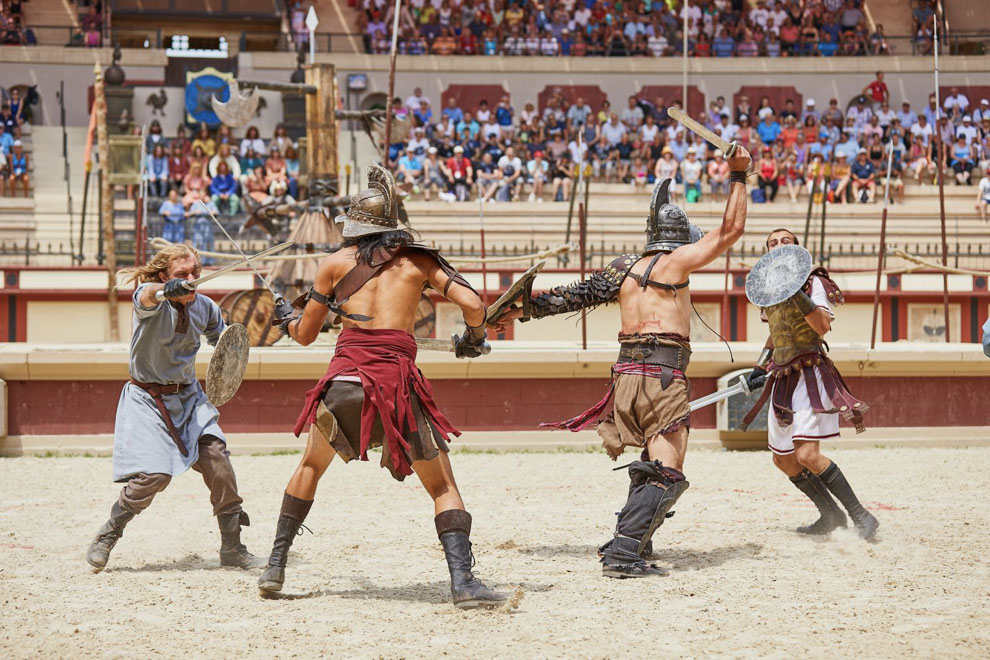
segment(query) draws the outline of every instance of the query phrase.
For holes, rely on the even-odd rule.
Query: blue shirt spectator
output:
[[[763,144],[768,145],[772,144],[780,134],[782,129],[779,123],[775,121],[771,121],[771,115],[767,115],[767,117],[757,125],[757,131]]]
[[[496,121],[499,126],[511,127],[513,120],[513,109],[508,105],[507,101],[503,100],[496,109],[495,112]]]
[[[868,160],[865,162],[861,162],[857,159],[851,166],[851,171],[854,176],[860,179],[866,179],[875,174],[876,170],[873,164]]]
[[[164,156],[156,157],[153,155],[147,155],[147,168],[149,177],[155,179],[164,178],[168,178],[169,174],[168,157]]]
[[[237,189],[237,183],[232,174],[228,173],[222,174],[217,174],[212,180],[210,184],[210,193],[214,195],[226,195],[235,194]]]
[[[9,155],[14,143],[14,139],[12,135],[4,130],[0,130],[0,147],[5,155]]]
[[[452,125],[456,125],[464,119],[464,112],[454,104],[450,105],[442,111],[442,115],[448,118]]]
[[[856,157],[860,148],[859,144],[853,137],[849,137],[847,140],[839,144],[835,148],[835,153],[845,153],[849,162],[853,161]]]
[[[733,55],[735,48],[735,44],[734,40],[727,36],[723,35],[716,38],[713,43],[712,51],[716,57],[730,57]]]
[[[167,221],[176,222],[182,222],[185,217],[185,210],[181,202],[170,199],[166,199],[159,208],[159,214],[165,217]]]
[[[833,151],[832,145],[828,143],[816,142],[809,147],[809,153],[812,157],[817,154],[821,154],[823,158],[826,162],[831,160],[832,151]]]
[[[458,135],[462,134],[465,129],[468,130],[471,139],[476,139],[481,128],[480,124],[472,118],[469,122],[463,119],[457,122],[455,129]]]
[[[837,50],[837,44],[833,41],[829,41],[827,37],[826,39],[819,42],[818,47],[819,54],[824,57],[830,57],[834,56]]]
[[[398,163],[399,167],[403,167],[407,170],[413,172],[422,170],[422,165],[420,159],[413,154],[408,152],[399,159]]]

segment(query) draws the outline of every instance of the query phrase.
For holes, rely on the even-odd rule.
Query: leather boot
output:
[[[258,586],[263,593],[275,593],[281,591],[285,578],[285,568],[287,564],[288,553],[296,535],[301,533],[301,527],[313,503],[313,500],[303,500],[284,493],[282,508],[277,525],[276,534],[272,550],[265,569],[259,579]]]
[[[93,568],[93,573],[98,573],[104,569],[108,561],[109,555],[116,543],[123,534],[123,530],[127,523],[137,515],[127,510],[117,501],[112,505],[110,517],[100,529],[88,548],[86,560]]]
[[[879,523],[875,516],[863,507],[852,490],[850,485],[837,465],[833,461],[819,476],[821,480],[846,509],[853,521],[856,529],[860,537],[866,540],[870,540],[875,536]]]
[[[604,550],[602,558],[604,576],[617,578],[665,575],[665,571],[641,559],[656,530],[668,516],[672,507],[689,486],[683,474],[677,470],[663,466],[660,461],[636,461],[625,467],[630,470],[631,486],[626,504],[619,513],[613,541]]]
[[[790,478],[791,482],[814,503],[820,513],[819,519],[811,525],[798,527],[796,531],[801,534],[814,535],[826,535],[838,527],[847,527],[847,518],[829,493],[827,488],[818,476],[805,469],[798,476]]]
[[[264,564],[263,560],[251,554],[241,542],[240,537],[241,526],[249,526],[250,522],[247,514],[243,510],[231,513],[218,514],[217,519],[221,535],[220,562],[221,566],[237,567],[244,569],[260,567]]]
[[[476,578],[471,570],[474,565],[474,559],[469,538],[471,523],[471,514],[461,510],[449,510],[442,512],[435,517],[435,523],[439,539],[443,547],[451,578],[451,592],[454,604],[458,609],[466,609],[498,606],[508,600],[508,594],[493,591]]]

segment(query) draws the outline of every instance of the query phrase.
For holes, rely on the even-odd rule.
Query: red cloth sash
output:
[[[434,402],[432,388],[415,364],[417,346],[412,335],[402,330],[346,328],[338,336],[334,355],[325,374],[313,389],[307,392],[305,404],[293,430],[297,438],[306,426],[315,422],[318,404],[323,397],[330,381],[338,375],[357,375],[361,380],[364,396],[361,418],[360,459],[368,460],[367,453],[376,416],[381,419],[387,447],[397,471],[404,475],[413,474],[405,453],[410,447],[404,436],[404,430],[418,431],[411,401],[412,391],[418,397],[425,415],[445,440],[461,434],[439,410]]]

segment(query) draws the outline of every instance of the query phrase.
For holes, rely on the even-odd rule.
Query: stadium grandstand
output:
[[[26,657],[152,655],[423,657],[779,656],[782,649],[808,656],[986,657],[986,538],[977,524],[990,501],[984,475],[990,441],[990,216],[990,11],[979,0],[0,0],[0,458],[0,491],[1,656]],[[332,464],[320,500],[292,549],[290,578],[321,584],[275,604],[254,598],[255,574],[219,570],[190,529],[210,518],[205,494],[177,481],[128,531],[105,574],[79,577],[83,547],[112,495],[105,463],[75,455],[108,455],[127,420],[113,414],[123,387],[141,399],[176,466],[189,456],[165,403],[198,387],[231,364],[242,369],[221,408],[225,441],[204,425],[192,448],[224,464],[228,441],[256,524],[214,500],[224,556],[254,560],[231,532],[242,525],[253,549],[270,542],[278,502],[308,502],[284,482],[307,441],[290,432],[314,422],[306,456],[342,451],[319,441],[324,403],[299,408],[350,330],[403,333],[347,308],[357,289],[300,341],[301,320],[287,323],[284,299],[312,308],[318,267],[338,257],[346,213],[386,224],[361,192],[388,180],[377,165],[395,177],[395,214],[420,243],[439,250],[483,299],[470,298],[481,324],[464,329],[470,305],[451,302],[470,288],[430,260],[432,287],[406,284],[419,353],[414,365],[393,345],[376,344],[409,380],[398,391],[409,427],[385,431],[391,444],[440,435],[427,390],[462,436],[452,443],[460,483],[470,483],[478,549],[517,588],[500,619],[451,614],[447,583],[409,562],[427,556],[442,568],[432,525],[407,533],[388,516],[413,517],[412,478],[381,496],[351,467]],[[638,475],[605,462],[592,421],[616,422],[619,374],[687,387],[692,404],[733,387],[735,395],[653,425],[640,446],[666,478],[676,471],[649,452],[669,435],[691,440],[691,488],[674,519],[650,513],[656,555],[674,573],[653,593],[600,584],[597,543],[613,535],[612,500],[589,535],[587,493],[636,491]],[[156,309],[168,313],[162,352],[187,339],[192,304],[133,282],[154,283],[192,253],[175,245],[196,247],[202,262],[177,275],[200,286],[190,297],[246,330],[239,363],[203,341],[184,359],[186,379],[137,380],[135,350]],[[779,519],[813,510],[786,480],[767,486],[774,465],[813,491],[836,471],[785,467],[822,441],[856,480],[863,504],[880,518],[879,544],[864,545],[851,528],[809,541]],[[667,249],[645,251],[653,199],[673,202],[720,256],[668,284],[630,270]],[[789,295],[803,316],[770,324],[747,282],[783,227],[812,258]],[[765,410],[748,429],[743,416],[761,396],[749,383],[763,368],[779,421],[807,388],[806,408],[836,423],[835,432],[794,436],[790,449],[773,448]],[[765,360],[773,331],[802,324],[814,334],[814,357],[784,367]],[[631,280],[612,281],[625,257],[638,301],[661,299],[680,329],[647,304],[614,304]],[[629,598],[678,603],[657,646],[654,616]],[[368,283],[417,250],[373,252]],[[736,243],[711,243],[736,218],[743,179],[747,219]],[[619,328],[622,343],[650,334],[650,351],[616,365]],[[485,326],[495,302],[512,292],[530,297]],[[326,376],[334,387],[369,383],[358,368]],[[828,370],[828,410],[806,379]],[[170,475],[155,469],[124,480],[147,478],[163,491]],[[740,146],[753,156],[748,173],[728,161]],[[176,256],[161,273],[148,267],[162,251]],[[324,470],[304,463],[313,490]],[[478,359],[460,359],[470,335]],[[566,289],[595,272],[595,285]],[[246,254],[282,249],[248,264]],[[202,473],[208,487],[226,478]],[[335,440],[351,432],[335,422]]]

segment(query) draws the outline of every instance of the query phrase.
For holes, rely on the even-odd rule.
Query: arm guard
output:
[[[637,255],[627,254],[616,259],[603,269],[593,273],[586,280],[565,286],[555,287],[549,291],[532,297],[530,302],[532,307],[532,318],[538,318],[592,308],[615,301],[618,297],[622,283],[632,267],[641,258]]]

